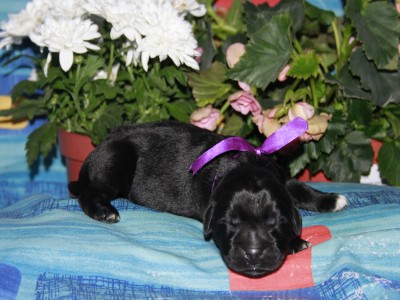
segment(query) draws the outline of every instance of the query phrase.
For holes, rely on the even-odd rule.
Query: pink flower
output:
[[[239,61],[241,56],[245,53],[245,47],[243,44],[239,43],[234,43],[229,46],[226,52],[226,60],[229,67],[229,68],[233,68],[235,64]]]
[[[290,108],[288,113],[289,119],[290,120],[292,120],[296,118],[296,117],[300,117],[304,119],[305,120],[307,120],[313,117],[314,113],[314,107],[305,102],[299,102],[297,103],[296,103]]]
[[[280,121],[276,119],[275,120],[274,115],[277,110],[277,108],[273,108],[275,109],[270,109],[263,112],[264,113],[253,117],[253,121],[257,126],[260,132],[261,133],[268,137],[281,127]]]
[[[210,105],[206,106],[197,110],[192,113],[190,119],[190,123],[198,127],[210,130],[210,131],[214,131],[217,127],[217,122],[220,116],[220,114],[218,110],[214,108]]]
[[[238,81],[238,84],[242,90],[246,92],[250,92],[251,88],[248,84],[244,82]]]
[[[246,115],[250,112],[251,112],[253,116],[259,115],[260,114],[262,110],[261,106],[254,96],[248,91],[239,91],[227,97],[229,102],[230,102],[233,109],[239,112],[244,115]]]
[[[277,80],[278,78],[278,81],[282,82],[286,80],[287,78],[287,74],[290,69],[290,65],[286,65],[281,71],[278,75]]]
[[[326,131],[328,127],[328,122],[331,118],[331,116],[325,113],[321,113],[320,115],[315,115],[310,119],[308,121],[308,129],[304,136],[300,137],[300,140],[306,141],[309,140],[320,140]]]

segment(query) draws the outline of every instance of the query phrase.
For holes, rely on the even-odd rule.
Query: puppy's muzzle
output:
[[[277,270],[282,264],[284,260],[285,255],[279,252],[278,250],[271,247],[257,248],[246,247],[237,245],[235,250],[233,251],[232,256],[228,265],[232,270],[238,273],[242,274],[246,276],[255,278],[264,276],[273,272]]]
[[[248,263],[252,265],[257,265],[259,261],[261,256],[263,255],[264,249],[256,248],[250,248],[248,249],[243,249],[245,258]]]

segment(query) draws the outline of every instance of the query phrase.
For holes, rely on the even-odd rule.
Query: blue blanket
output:
[[[66,193],[66,174],[61,161],[31,180],[27,174],[22,152],[14,150],[7,158],[0,173],[2,210],[0,208],[0,299],[196,299],[247,299],[251,297],[263,297],[284,299],[400,299],[400,223],[400,188],[354,184],[318,183],[313,186],[321,190],[342,193],[348,197],[350,204],[344,211],[324,214],[302,211],[305,230],[316,226],[326,228],[330,234],[329,238],[311,248],[309,265],[294,257],[294,263],[300,275],[285,277],[278,290],[271,284],[260,285],[257,281],[239,278],[240,288],[224,264],[214,243],[204,241],[201,223],[191,219],[154,211],[131,203],[124,199],[118,199],[114,203],[121,214],[121,222],[111,225],[92,220],[82,213],[75,199],[70,199]],[[299,288],[292,287],[306,273],[311,277],[307,284]],[[6,146],[8,139],[18,141],[15,136],[6,138],[3,134],[2,145]],[[18,148],[18,142],[12,146]]]
[[[308,237],[311,241],[314,235],[325,235],[322,242],[314,243],[308,254],[304,251],[291,257],[284,263],[283,270],[290,261],[292,268],[278,279],[273,275],[260,280],[250,280],[236,276],[226,268],[215,245],[203,239],[202,224],[194,220],[151,210],[131,203],[124,199],[119,199],[114,202],[123,219],[118,224],[108,225],[92,220],[83,214],[76,201],[68,197],[65,167],[59,154],[55,155],[53,162],[47,169],[41,161],[35,176],[27,167],[24,156],[24,144],[28,133],[35,128],[35,124],[21,131],[0,130],[0,299],[166,299],[247,299],[251,297],[262,297],[285,299],[400,299],[400,222],[400,188],[356,184],[316,183],[312,185],[320,190],[338,192],[348,196],[350,206],[341,212],[322,214],[302,211],[304,231],[311,229]]]

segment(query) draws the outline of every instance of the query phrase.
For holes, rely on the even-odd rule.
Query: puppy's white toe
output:
[[[348,205],[348,201],[346,197],[342,195],[338,195],[337,199],[336,200],[336,205],[333,211],[334,212],[342,210],[342,209]]]

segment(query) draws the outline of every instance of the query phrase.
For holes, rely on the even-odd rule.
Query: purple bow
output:
[[[243,138],[239,137],[230,137],[220,142],[205,152],[194,161],[190,169],[194,175],[205,165],[216,157],[226,152],[233,151],[245,151],[255,153],[256,155],[269,154],[276,152],[294,140],[308,130],[308,124],[304,119],[297,117],[273,133],[260,147],[256,148],[254,147]]]

